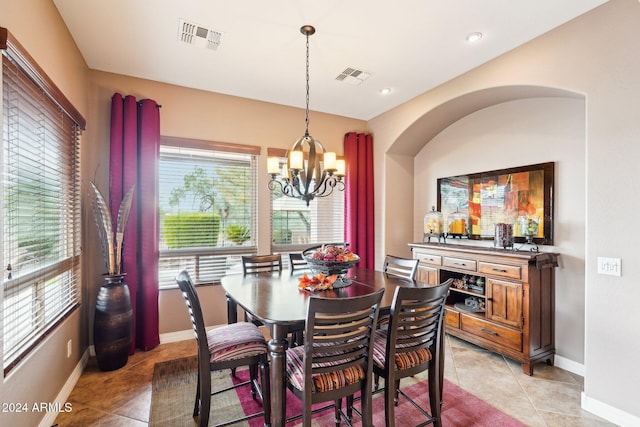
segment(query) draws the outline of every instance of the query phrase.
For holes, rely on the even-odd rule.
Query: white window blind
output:
[[[278,253],[298,252],[312,245],[330,242],[344,242],[344,192],[336,188],[330,196],[313,199],[308,206],[302,200],[284,196],[276,184],[276,190],[272,192],[271,233],[272,239],[271,252]],[[280,169],[286,162],[286,157],[282,157],[280,161]]]
[[[15,54],[10,47],[2,55],[2,118],[3,122],[1,188],[2,207],[1,211],[2,243],[1,260],[3,268],[2,283],[2,359],[5,373],[18,363],[42,338],[80,303],[80,223],[79,134],[84,122],[75,110],[70,114],[63,106],[69,106],[68,102],[45,76],[36,73],[37,66],[27,62],[30,58],[24,54]]]
[[[160,150],[159,176],[160,264],[159,278],[161,287],[176,286],[175,279],[177,272],[184,268],[189,271],[195,283],[217,283],[228,271],[241,270],[241,255],[256,252],[256,156],[260,147],[240,146],[203,141],[181,140],[163,138]]]

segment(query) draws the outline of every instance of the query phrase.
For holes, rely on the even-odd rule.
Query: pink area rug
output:
[[[524,427],[525,425],[445,379],[444,390],[444,402],[442,410],[442,421],[443,427]],[[395,411],[396,424],[400,427],[417,425],[426,420],[424,416],[402,397]],[[403,391],[428,412],[429,402],[426,382],[421,382],[409,386],[401,387]],[[255,413],[261,410],[260,403],[253,400],[248,387],[241,387],[237,392],[245,414]],[[384,410],[383,393],[374,395],[373,404],[373,422],[375,426],[384,426]],[[287,418],[301,413],[301,401],[287,390]],[[334,427],[333,408],[313,416],[319,427]],[[263,418],[256,418],[249,421],[250,427],[261,427],[263,423]],[[237,373],[239,378],[233,382],[239,382],[248,378],[248,371],[244,370]],[[354,425],[360,426],[361,422],[358,416],[354,414]],[[286,425],[295,426],[301,423],[300,419]],[[355,407],[359,410],[359,402]]]

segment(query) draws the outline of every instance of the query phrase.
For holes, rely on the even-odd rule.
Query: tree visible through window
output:
[[[181,147],[163,144],[160,151],[159,177],[160,257],[160,286],[174,285],[176,270],[185,268],[191,272],[197,283],[213,283],[239,262],[239,254],[255,252],[255,155],[243,153],[216,150],[215,144],[211,149]],[[171,271],[168,277],[163,278],[163,273]]]

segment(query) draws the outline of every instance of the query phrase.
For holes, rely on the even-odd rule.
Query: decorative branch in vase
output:
[[[122,248],[124,233],[132,203],[135,185],[130,188],[121,202],[118,212],[116,229],[114,234],[112,217],[109,207],[100,191],[92,181],[90,183],[93,190],[92,205],[99,238],[103,255],[108,272],[110,276],[122,274]]]

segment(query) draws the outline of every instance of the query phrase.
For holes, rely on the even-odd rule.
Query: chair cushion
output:
[[[347,369],[336,369],[338,370],[319,374],[314,374],[312,378],[312,384],[313,386],[312,393],[327,392],[325,391],[335,390],[360,381],[365,378],[365,372],[361,364]],[[299,346],[287,350],[286,355],[286,369],[288,381],[298,390],[303,390],[304,386],[304,346]],[[340,362],[334,362],[332,363],[324,363],[320,366],[331,366]]]
[[[267,352],[267,345],[264,336],[257,326],[248,322],[239,322],[226,325],[207,331],[207,338],[210,355],[210,362],[215,362],[231,360],[249,357]]]
[[[395,358],[395,370],[404,370],[424,363],[431,360],[431,354],[429,350],[425,348],[401,353],[396,353]],[[387,329],[380,329],[376,330],[373,354],[373,361],[376,366],[382,369],[385,367],[386,353]],[[397,347],[403,347],[401,344]]]

